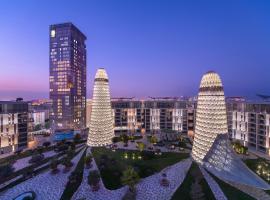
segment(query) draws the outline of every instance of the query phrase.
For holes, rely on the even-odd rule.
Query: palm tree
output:
[[[128,185],[131,192],[135,193],[136,188],[135,187],[136,183],[138,183],[140,179],[140,178],[137,172],[130,166],[128,166],[126,170],[123,173],[122,178],[121,176],[121,181],[123,185]]]
[[[138,145],[138,149],[142,152],[144,150],[145,146],[146,145],[142,142],[138,142],[137,145]]]

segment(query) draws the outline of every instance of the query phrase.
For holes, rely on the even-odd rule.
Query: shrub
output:
[[[128,143],[129,138],[126,134],[122,134],[120,137],[121,141],[126,144]]]
[[[138,149],[142,152],[144,150],[145,146],[146,145],[142,142],[137,142],[137,145]]]
[[[10,163],[4,163],[0,165],[0,179],[5,178],[11,175],[14,170],[14,169]]]
[[[51,145],[51,142],[47,141],[43,143],[43,146],[47,148],[48,147]]]
[[[90,168],[92,160],[92,156],[93,155],[89,154],[85,156],[84,159],[85,165],[89,168]]]
[[[56,148],[56,151],[60,151],[59,152],[68,150],[69,146],[67,144],[63,144],[59,146]]]
[[[52,159],[50,166],[53,174],[54,172],[54,174],[57,173],[59,171],[58,168],[58,162],[55,158],[53,161]]]
[[[119,140],[119,138],[117,137],[113,137],[112,139],[112,143],[117,143]]]
[[[42,146],[38,146],[35,151],[39,154],[42,154],[44,149]]]
[[[63,165],[67,168],[69,168],[73,166],[73,163],[72,163],[70,158],[68,157],[64,157],[63,161],[62,162]]]
[[[31,159],[30,158],[29,163],[38,163],[44,159],[44,155],[42,154],[36,154],[34,155],[33,155]]]
[[[69,151],[68,149],[67,156],[70,160],[71,159],[74,157],[75,153],[76,152],[72,149],[70,149]]]
[[[96,170],[91,171],[89,173],[88,180],[88,184],[92,187],[94,191],[98,190],[99,188],[100,175],[98,171]]]

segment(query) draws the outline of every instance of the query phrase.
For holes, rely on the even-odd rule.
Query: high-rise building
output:
[[[210,71],[203,76],[200,85],[198,97],[196,114],[195,135],[192,153],[193,158],[200,163],[210,149],[218,134],[228,134],[227,121],[225,100],[222,83],[220,78],[218,74],[214,72]]]
[[[17,151],[17,150],[21,150],[27,147],[27,138],[28,130],[27,126],[28,120],[28,104],[27,102],[19,101],[0,101],[0,154]]]
[[[235,153],[231,146],[229,138],[227,120],[225,100],[223,88],[221,80],[218,74],[212,71],[205,74],[202,78],[200,86],[197,104],[195,128],[195,135],[192,150],[192,158],[203,167],[216,176],[225,181],[239,188],[252,188],[268,190],[270,186],[247,167],[243,162]]]
[[[254,101],[245,101],[244,99],[234,98],[228,98],[227,101],[228,121],[229,131],[230,137],[234,140],[240,141],[243,145],[248,147],[249,151],[256,153],[262,153],[270,156],[270,102]]]
[[[53,130],[70,129],[81,130],[86,127],[86,47],[85,43],[86,37],[80,30],[71,23],[65,23],[61,24],[50,25],[50,92],[50,98],[52,101],[52,109],[50,117]]]
[[[112,143],[112,139],[114,136],[113,121],[111,103],[109,87],[109,81],[108,76],[104,68],[99,68],[95,76],[93,94],[92,105],[92,109],[90,119],[89,131],[87,144],[90,146],[102,146],[107,145]]]
[[[139,100],[132,98],[116,98],[112,100],[112,104],[114,120],[115,134],[132,133],[156,133],[170,131],[168,132],[182,133],[186,134],[189,130],[193,131],[193,125],[194,119],[193,115],[194,109],[193,107],[194,103],[190,101],[179,98],[175,98],[163,97],[155,98],[151,97],[145,100]]]

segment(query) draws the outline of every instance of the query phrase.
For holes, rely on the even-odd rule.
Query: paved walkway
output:
[[[148,177],[140,181],[137,185],[137,200],[167,200],[171,199],[171,198],[175,192],[182,183],[183,182],[190,167],[192,162],[190,158],[188,158],[164,169],[160,172],[151,176]],[[162,174],[165,172],[169,181],[169,185],[168,187],[164,187],[160,186],[160,181],[162,178]]]
[[[23,182],[12,188],[0,194],[0,199],[3,200],[10,200],[22,193],[28,191],[34,191],[37,195],[36,199],[39,200],[59,200],[64,190],[70,174],[75,168],[82,155],[84,151],[84,147],[81,152],[71,160],[74,164],[72,168],[69,173],[62,173],[63,165],[59,166],[60,171],[58,174],[54,175],[51,174],[50,170],[49,170],[44,173],[40,174],[35,177]]]
[[[91,169],[84,169],[83,178],[83,180],[80,186],[74,195],[73,194],[72,200],[86,199],[87,200],[108,200],[106,199],[115,200],[121,200],[124,195],[127,189],[127,187],[123,187],[119,189],[115,190],[110,190],[106,189],[101,178],[100,183],[100,188],[99,190],[94,192],[92,191],[90,186],[88,183],[88,176],[90,171],[93,170],[98,170],[95,160],[93,159],[92,163],[93,165]],[[87,153],[91,153],[91,151],[89,147],[87,150]]]
[[[167,200],[171,198],[174,193],[183,181],[192,163],[191,159],[187,159],[177,163],[164,169],[158,173],[141,180],[137,185],[137,200]],[[110,190],[106,189],[101,179],[100,182],[100,190],[95,192],[91,191],[91,187],[88,185],[87,178],[90,170],[98,169],[93,158],[93,167],[90,169],[84,169],[84,177],[81,185],[71,200],[87,199],[86,200],[108,200],[108,196],[110,200],[120,200],[125,194],[128,188],[127,186],[120,188],[116,190]],[[169,187],[164,187],[160,186],[160,181],[164,172],[166,172],[168,179],[170,183]],[[87,152],[90,152],[89,148]]]

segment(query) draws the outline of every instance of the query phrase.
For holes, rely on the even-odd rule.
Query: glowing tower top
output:
[[[195,135],[193,147],[192,152],[192,156],[195,161],[202,163],[202,161],[210,149],[218,134],[227,134],[228,130],[227,124],[226,109],[224,93],[222,83],[220,78],[218,74],[212,71],[210,71],[203,75],[200,85],[197,104],[196,118],[195,131]]]

